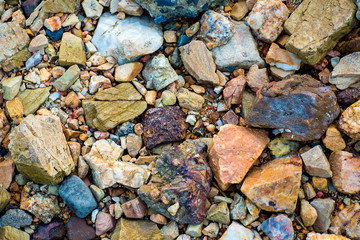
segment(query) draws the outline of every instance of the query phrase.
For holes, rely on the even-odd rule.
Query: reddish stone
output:
[[[238,125],[239,121],[239,116],[237,116],[235,112],[231,110],[229,111],[223,115],[222,120],[223,123],[225,124],[229,124]]]
[[[77,217],[71,217],[67,224],[66,223],[67,236],[69,240],[78,240],[93,239],[96,237],[95,233],[95,229],[88,225],[87,224],[85,220]]]
[[[108,213],[103,212],[99,212],[96,217],[95,225],[96,231],[96,235],[99,236],[103,234],[112,229],[115,225],[115,219]]]
[[[1,183],[6,190],[9,186],[10,186],[14,172],[15,166],[14,161],[10,158],[8,158],[1,162],[0,163],[0,185]]]
[[[144,217],[146,212],[146,204],[138,197],[129,201],[128,201],[121,205],[121,207],[123,210],[124,214],[127,218],[140,219]]]
[[[65,236],[66,232],[64,223],[60,220],[56,220],[46,225],[40,224],[35,232],[32,236],[31,240],[61,240],[65,238]]]
[[[223,91],[223,94],[226,105],[230,108],[232,104],[238,105],[241,103],[244,89],[245,89],[246,81],[246,79],[244,75],[241,75],[237,77],[226,83],[225,87]]]

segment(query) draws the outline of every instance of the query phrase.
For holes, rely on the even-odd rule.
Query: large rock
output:
[[[285,23],[284,27],[287,32],[291,35],[285,46],[287,50],[291,51],[302,59],[305,63],[314,65],[320,61],[329,51],[335,47],[340,38],[349,33],[356,23],[355,15],[356,7],[353,0],[332,1],[324,0],[305,0],[293,12]]]
[[[187,126],[185,121],[186,117],[185,112],[181,111],[179,107],[171,106],[167,106],[165,107],[148,109],[144,116],[142,123],[144,127],[144,133],[143,135],[145,147],[152,148],[162,143],[165,143],[179,141],[184,139],[186,135]]]
[[[178,17],[185,17],[192,18],[197,16],[201,12],[205,10],[210,7],[217,5],[225,5],[230,1],[226,0],[203,0],[191,1],[187,0],[167,1],[140,0],[134,0],[150,13],[151,16],[155,18],[155,21],[159,23],[164,22],[170,19]]]
[[[117,59],[118,63],[121,64],[131,61],[143,55],[151,54],[160,48],[163,42],[163,33],[160,25],[156,24],[148,17],[128,17],[123,20],[118,19],[116,16],[109,13],[104,13],[101,17],[97,25],[92,42],[104,56],[111,56]]]
[[[323,135],[331,122],[333,122],[340,112],[335,95],[329,87],[324,86],[318,81],[307,75],[293,75],[283,80],[266,86],[259,92],[253,108],[248,114],[246,118],[246,123],[251,126],[257,127],[276,128],[280,130],[285,138],[291,140],[304,141],[318,139]]]
[[[10,71],[16,68],[20,68],[23,64],[30,56],[27,46],[29,45],[30,39],[25,30],[19,26],[19,24],[15,22],[9,22],[5,23],[0,23],[0,49],[3,49],[0,52],[0,68],[3,68],[4,71]]]
[[[266,131],[238,126],[229,124],[221,127],[218,134],[214,136],[209,153],[209,163],[212,169],[215,178],[220,187],[225,190],[232,184],[237,184],[241,182],[249,170],[266,147],[270,140],[267,135]]]
[[[241,190],[249,199],[261,209],[272,212],[282,212],[291,213],[295,210],[299,192],[302,169],[302,163],[301,159],[297,153],[294,153],[285,157],[276,159],[257,168],[253,168],[248,174],[243,183]]]
[[[63,34],[60,47],[59,56],[59,64],[62,66],[70,66],[75,64],[79,64],[80,65],[85,66],[86,62],[86,57],[85,53],[82,39],[68,32],[67,32]]]
[[[341,115],[338,124],[339,129],[351,138],[358,140],[360,140],[360,100],[359,100],[347,108],[345,110]]]
[[[0,229],[0,240],[15,240],[19,239],[24,240],[30,240],[30,237],[28,233],[22,231],[10,226],[6,226],[1,228]]]
[[[215,59],[215,63],[220,70],[232,71],[238,68],[244,68],[248,69],[255,64],[262,68],[265,64],[264,60],[260,57],[257,46],[257,44],[252,35],[248,26],[246,26],[244,22],[234,22],[235,26],[235,33],[228,43],[219,47],[212,49],[213,56]]]
[[[21,102],[23,107],[24,115],[29,116],[27,115],[33,114],[37,111],[42,104],[46,101],[50,94],[51,86],[48,86],[50,87],[31,89],[26,89],[25,91],[21,92],[17,95]]]
[[[345,89],[349,87],[359,87],[360,85],[360,52],[354,52],[341,58],[339,63],[336,65],[331,73],[330,77],[329,82],[336,85],[338,89],[344,90]]]
[[[0,228],[4,226],[9,226],[14,227],[19,229],[23,227],[29,226],[32,224],[33,218],[30,214],[23,210],[19,209],[10,209],[6,211],[6,212],[0,219]]]
[[[115,87],[106,89],[95,94],[93,98],[89,100],[84,100],[82,104],[85,111],[85,116],[87,124],[91,127],[97,129],[101,131],[106,131],[115,127],[119,124],[126,122],[135,118],[139,116],[145,111],[147,107],[147,103],[143,101],[141,96],[139,93],[131,83],[124,83],[118,85]]]
[[[159,229],[156,223],[153,222],[148,220],[128,220],[124,218],[121,218],[118,222],[111,238],[111,240],[127,240],[125,239],[132,240],[140,239],[143,240],[162,240],[163,238]]]
[[[198,224],[202,222],[206,215],[206,207],[207,195],[210,190],[210,182],[212,177],[212,173],[206,161],[207,149],[206,145],[202,142],[194,140],[188,140],[178,146],[174,146],[169,149],[164,151],[160,157],[156,160],[156,169],[158,173],[151,179],[149,184],[140,187],[138,193],[141,199],[150,207],[161,214],[177,222],[184,224]]]
[[[65,176],[69,175],[75,167],[66,139],[64,135],[60,120],[58,117],[54,116],[28,115],[11,133],[9,139],[10,139],[9,150],[10,150],[18,171],[24,174],[37,183],[55,185],[61,182]]]
[[[354,194],[360,191],[360,157],[355,155],[355,154],[343,151],[339,151],[332,153],[329,159],[332,171],[333,171],[332,182],[337,191],[347,194]]]
[[[128,162],[124,162],[119,160],[123,152],[120,146],[116,144],[111,139],[107,140],[103,139],[96,142],[92,147],[90,153],[89,153],[83,157],[88,163],[92,170],[92,174],[95,182],[98,187],[102,189],[110,187],[116,183],[121,184],[128,187],[134,188],[138,188],[145,184],[151,173],[144,167],[133,163]]]
[[[282,214],[279,215],[275,217],[271,217],[266,220],[262,223],[261,228],[266,235],[272,240],[292,240],[294,237],[294,230],[292,225],[292,221],[286,215]]]

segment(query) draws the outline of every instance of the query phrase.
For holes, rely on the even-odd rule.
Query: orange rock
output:
[[[357,101],[346,109],[342,114],[340,117],[338,125],[339,125],[339,129],[351,138],[358,140],[360,140],[360,101]]]
[[[286,50],[280,48],[277,44],[273,43],[272,43],[268,52],[266,56],[266,61],[269,65],[274,66],[275,66],[284,70],[299,70],[301,66],[301,60],[294,54]]]
[[[289,214],[295,211],[299,191],[302,171],[302,162],[298,153],[294,153],[285,157],[276,159],[257,168],[253,168],[248,174],[243,183],[241,190],[249,199],[261,209],[272,212],[284,212]]]
[[[326,135],[324,139],[323,140],[323,144],[324,144],[326,148],[330,149],[332,151],[340,151],[346,148],[346,144],[339,131],[336,127],[335,125],[330,125],[326,132]]]
[[[65,105],[71,108],[73,108],[73,109],[78,107],[79,105],[80,107],[81,102],[77,94],[73,91],[69,93],[65,98]]]
[[[311,233],[308,234],[306,240],[351,240],[348,238],[344,237],[340,235],[330,234],[320,234],[311,232]]]
[[[332,179],[333,184],[337,191],[347,194],[352,194],[356,193],[360,191],[360,158],[353,154],[345,151],[332,152],[329,160],[333,174]]]
[[[236,184],[241,182],[249,170],[265,148],[269,142],[266,131],[238,126],[229,124],[221,127],[218,135],[214,136],[213,141],[210,147],[209,156],[210,161],[209,162],[215,177],[221,189],[225,190],[232,184]]]
[[[6,136],[9,131],[11,127],[10,124],[7,119],[3,110],[1,108],[0,111],[0,144]]]

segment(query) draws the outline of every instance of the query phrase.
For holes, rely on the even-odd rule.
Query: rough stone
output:
[[[40,34],[38,35],[32,39],[28,47],[28,50],[31,52],[33,52],[41,50],[46,48],[49,42],[48,41],[48,40],[44,34]]]
[[[256,92],[268,83],[270,82],[267,73],[267,69],[265,68],[259,69],[258,65],[255,65],[251,66],[248,73],[247,74],[246,78],[247,84],[251,89],[254,92]]]
[[[133,0],[120,0],[118,5],[117,6],[117,10],[120,12],[124,12],[129,15],[136,16],[140,16],[143,14],[143,10],[140,5],[139,5]]]
[[[220,239],[221,240],[231,240],[235,239],[250,240],[260,240],[262,239],[258,233],[252,230],[247,228],[240,224],[234,221],[233,221],[226,231]]]
[[[312,226],[315,222],[318,216],[316,209],[312,206],[311,206],[309,202],[305,200],[302,200],[301,203],[301,207],[300,212],[301,218],[306,228],[307,227]]]
[[[334,48],[340,38],[349,33],[356,23],[355,15],[356,7],[352,0],[336,1],[336,2],[324,0],[305,0],[298,6],[285,23],[284,27],[287,33],[291,35],[285,46],[287,50],[295,54],[302,59],[305,63],[313,65],[317,64],[330,50]],[[334,11],[338,14],[333,15]]]
[[[9,209],[0,219],[0,228],[5,226],[9,226],[14,227],[20,229],[20,228],[28,226],[32,224],[33,219],[31,215],[25,211],[20,209]]]
[[[15,167],[14,162],[11,157],[8,158],[4,160],[5,161],[0,162],[0,183],[5,189],[9,188],[10,184],[11,184],[14,173],[14,169]]]
[[[264,221],[261,226],[262,231],[272,240],[292,240],[294,237],[294,230],[292,225],[292,221],[285,215],[281,214],[275,217],[271,217]]]
[[[22,76],[16,76],[18,77],[9,78],[3,81],[2,84],[3,98],[6,100],[12,100],[18,94],[22,80]]]
[[[332,177],[332,171],[331,173],[330,165],[320,145],[318,145],[301,154],[301,157],[304,163],[306,172],[310,175],[313,176],[319,177],[328,178]]]
[[[206,215],[206,197],[210,190],[210,183],[212,176],[211,171],[206,162],[207,149],[206,145],[202,142],[194,140],[187,140],[178,146],[174,146],[169,149],[164,151],[160,157],[156,160],[156,169],[158,173],[152,178],[148,184],[140,187],[138,191],[138,195],[147,205],[166,217],[183,224],[198,224],[202,222]],[[177,205],[176,210],[172,211],[173,205]]]
[[[269,141],[267,134],[264,130],[253,129],[234,125],[226,125],[221,127],[219,133],[214,136],[209,152],[209,163],[212,169],[215,178],[220,187],[225,190],[232,184],[238,184],[242,181],[249,170],[265,148]]]
[[[320,198],[313,200],[310,204],[316,209],[318,216],[318,217],[313,226],[316,231],[322,233],[327,231],[330,225],[331,221],[331,215],[335,208],[335,201],[329,198],[321,199]]]
[[[276,159],[257,168],[253,168],[247,175],[240,190],[256,205],[263,210],[273,212],[282,212],[291,213],[295,210],[299,192],[302,169],[302,162],[297,152],[285,157]]]
[[[10,226],[6,226],[1,228],[0,229],[0,240],[11,240],[13,239],[30,240],[30,237],[28,233],[22,231],[17,229]]]
[[[301,65],[301,60],[294,54],[284,49],[281,49],[276,43],[272,43],[268,52],[266,56],[266,61],[270,66],[274,66],[283,70],[288,71],[295,70],[295,71],[300,69]]]
[[[73,65],[60,77],[54,82],[54,87],[59,91],[65,91],[72,86],[79,77],[80,75],[80,69],[77,65]]]
[[[95,233],[95,229],[87,224],[85,220],[75,216],[70,218],[66,225],[67,237],[71,240],[72,240],[94,239],[96,237]]]
[[[45,184],[55,185],[61,182],[65,176],[69,175],[74,168],[74,163],[70,153],[70,151],[63,133],[61,123],[59,117],[53,116],[29,115],[11,133],[9,139],[10,139],[9,150],[11,151],[13,159],[19,172],[23,173],[32,180],[38,183]]]
[[[78,64],[84,66],[86,65],[86,57],[83,44],[82,39],[68,32],[67,32],[63,34],[60,47],[59,56],[59,64],[62,66],[70,66],[76,64]]]
[[[224,100],[228,108],[231,108],[232,104],[237,105],[241,104],[246,83],[246,78],[243,74],[239,76],[234,78],[225,84],[225,89],[224,87],[223,92]]]
[[[346,144],[339,131],[336,127],[335,125],[330,125],[326,132],[326,134],[322,141],[326,148],[330,149],[332,151],[340,151],[346,148]]]
[[[239,21],[243,19],[245,17],[249,10],[248,8],[245,0],[241,0],[241,1],[235,3],[231,10],[230,15],[233,19]]]
[[[121,218],[118,222],[111,238],[111,240],[137,239],[146,240],[162,240],[161,232],[157,226],[157,224],[151,221],[147,220],[128,220],[124,218]]]
[[[115,70],[115,80],[121,82],[129,82],[133,80],[141,71],[143,67],[143,64],[140,62],[131,62],[133,63],[129,63],[118,66]]]
[[[337,99],[339,104],[342,105],[348,106],[354,103],[360,99],[360,87],[356,88],[348,88],[342,91],[339,91],[337,94]]]
[[[0,184],[0,212],[5,208],[10,200],[10,195],[8,191]]]
[[[50,91],[52,87],[51,86],[49,87],[33,89],[27,89],[24,91],[19,93],[17,96],[21,101],[23,106],[24,115],[27,116],[36,112],[39,108],[48,98],[50,94]]]
[[[103,6],[96,0],[85,0],[82,2],[82,6],[87,17],[90,18],[99,18],[101,15],[103,10]]]
[[[360,140],[360,100],[359,100],[347,108],[345,110],[341,115],[338,124],[339,129],[351,138],[358,140]]]
[[[229,210],[226,202],[221,202],[220,204],[212,207],[207,211],[207,214],[206,219],[210,221],[221,223],[227,225],[231,224],[230,223],[230,212]]]
[[[360,52],[355,52],[341,58],[339,63],[336,65],[331,73],[329,81],[331,84],[335,84],[338,89],[343,90],[350,87],[359,87],[360,85]]]
[[[358,229],[359,229],[359,224],[355,222],[359,217],[358,213],[360,209],[360,204],[356,203],[345,207],[345,208],[338,212],[336,214],[332,221],[331,225],[329,229],[329,232],[336,234],[341,234],[345,235],[347,232],[352,233],[355,229],[354,234],[357,228]],[[359,234],[358,236],[347,236],[354,238],[359,238]],[[356,231],[359,232],[358,230]]]
[[[46,225],[44,224],[40,224],[37,228],[34,234],[32,234],[31,239],[34,240],[49,240],[64,239],[66,234],[66,231],[64,223],[60,220],[56,220]]]
[[[130,200],[122,204],[121,207],[125,216],[125,217],[133,219],[143,219],[146,213],[146,205],[138,196],[137,198]]]
[[[336,101],[336,96],[329,87],[324,86],[318,81],[307,75],[293,75],[283,80],[266,86],[258,94],[254,107],[247,116],[245,120],[248,125],[256,127],[275,128],[280,129],[284,138],[291,140],[304,141],[318,139],[323,135],[330,124],[339,115],[339,107]]]
[[[43,6],[42,10],[49,13],[74,13],[79,7],[79,1],[75,0],[52,0],[50,1],[46,1]]]
[[[306,240],[351,240],[347,238],[340,235],[330,234],[322,234],[311,232],[307,235],[307,236]]]
[[[205,101],[205,100],[202,96],[192,92],[185,88],[181,88],[176,95],[179,103],[180,107],[185,108],[190,110],[194,110],[196,111],[201,109]]]

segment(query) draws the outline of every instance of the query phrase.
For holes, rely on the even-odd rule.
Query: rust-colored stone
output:
[[[230,108],[232,104],[233,104],[237,105],[241,103],[243,94],[245,87],[246,83],[246,79],[244,75],[241,75],[237,77],[226,83],[225,87],[223,91],[223,94],[226,105]]]
[[[338,123],[339,129],[351,138],[358,140],[360,140],[360,100],[359,100],[347,108],[341,115]]]

